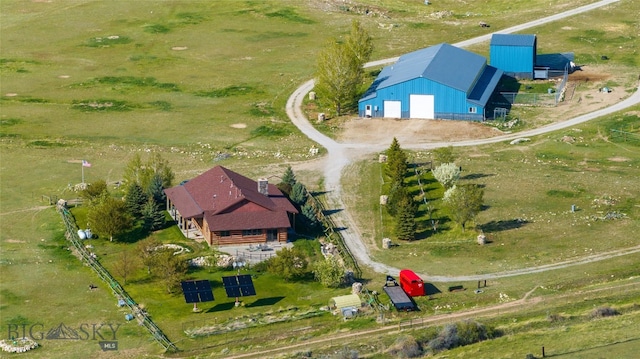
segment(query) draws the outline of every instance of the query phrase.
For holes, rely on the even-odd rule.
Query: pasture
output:
[[[280,174],[289,163],[310,189],[322,189],[308,149],[314,144],[292,127],[284,113],[284,104],[294,88],[313,76],[316,55],[328,38],[345,34],[352,19],[358,19],[373,35],[376,48],[372,59],[389,57],[445,41],[451,43],[594,1],[553,1],[533,0],[470,2],[444,0],[428,6],[419,1],[365,1],[348,8],[340,1],[298,3],[293,1],[137,2],[50,2],[0,1],[0,205],[0,303],[3,334],[11,323],[43,324],[46,331],[62,322],[69,327],[105,322],[122,324],[118,332],[119,352],[101,351],[96,339],[72,341],[42,340],[43,347],[23,357],[67,357],[70,351],[79,357],[138,357],[162,352],[144,329],[123,319],[125,312],[118,306],[109,289],[68,251],[59,215],[43,199],[43,195],[68,199],[77,195],[69,188],[81,181],[81,159],[94,164],[83,171],[87,182],[103,178],[112,184],[120,179],[125,165],[134,153],[160,152],[169,161],[179,182],[220,163],[248,176]],[[486,148],[458,150],[466,173],[486,184],[490,207],[477,220],[480,226],[497,221],[489,239],[495,241],[470,263],[461,255],[479,250],[471,237],[450,246],[451,238],[439,238],[431,248],[422,240],[400,248],[416,255],[411,257],[373,251],[377,258],[392,263],[410,258],[406,265],[424,265],[422,270],[436,274],[446,262],[452,274],[504,270],[583,256],[586,249],[596,252],[632,244],[625,234],[638,232],[637,186],[634,180],[639,175],[637,146],[599,138],[599,130],[612,121],[637,114],[637,110],[581,128],[582,132],[555,133],[517,147],[502,144]],[[638,3],[625,0],[605,10],[565,20],[560,31],[554,23],[536,30],[542,51],[575,51],[582,64],[600,67],[602,54],[608,55],[607,70],[624,74],[617,84],[624,92],[631,89],[638,65]],[[133,297],[147,304],[154,319],[176,344],[190,350],[212,346],[219,355],[232,340],[185,339],[183,325],[210,323],[210,319],[182,317],[181,297],[166,295],[159,300],[145,299],[162,294],[139,278],[130,286]],[[342,324],[322,317],[253,330],[249,338],[272,339],[267,332],[282,331],[282,342],[322,322],[317,332],[304,334],[302,338],[372,325],[369,319]],[[626,277],[637,271],[637,262],[618,259],[592,270],[598,273],[587,280],[564,274],[545,279],[560,290],[571,290],[605,280],[610,271]],[[627,212],[629,219],[593,223],[583,217],[599,214],[592,200],[607,195],[617,199],[614,209]],[[281,302],[282,307],[320,304],[336,293],[326,292],[301,300],[290,287],[291,295]],[[502,280],[514,299],[531,289],[526,279]],[[472,292],[442,299],[464,306],[476,305]],[[239,309],[243,317],[266,311],[265,305]],[[365,239],[377,244],[382,226],[378,222]],[[352,190],[363,195],[368,209],[378,197],[364,196],[366,183]],[[541,247],[542,240],[555,233],[564,233],[559,241]],[[518,219],[528,220],[519,229],[498,227]],[[107,257],[122,250],[119,245],[104,244]],[[566,134],[582,139],[572,145],[558,141]],[[476,304],[495,304],[495,293]],[[536,108],[527,113],[531,120],[544,113]],[[364,166],[357,170],[375,174],[375,168]],[[373,288],[379,275],[368,272]],[[574,202],[581,211],[566,213]],[[425,310],[431,312],[436,306],[424,301]],[[490,29],[478,26],[479,20],[491,24]],[[378,213],[357,213],[361,219]],[[631,117],[631,129],[637,129],[637,121]],[[506,194],[518,193],[517,202]],[[250,343],[240,342],[237,347],[250,347]],[[89,283],[99,287],[89,291]]]

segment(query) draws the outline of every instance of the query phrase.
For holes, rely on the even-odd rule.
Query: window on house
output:
[[[230,235],[230,231],[221,231],[220,233],[220,237],[229,237]]]
[[[260,235],[262,234],[262,230],[258,229],[254,229],[250,230],[243,230],[243,236],[255,236]]]
[[[469,107],[469,111],[467,112],[471,113],[475,113],[473,114],[477,113],[477,108],[475,107]]]

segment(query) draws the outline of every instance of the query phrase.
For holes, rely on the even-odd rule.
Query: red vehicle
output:
[[[413,297],[418,296],[425,296],[425,289],[423,280],[416,274],[410,270],[405,269],[400,271],[400,284],[403,290],[409,295]]]

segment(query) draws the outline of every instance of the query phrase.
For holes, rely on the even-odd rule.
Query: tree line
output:
[[[393,138],[391,145],[386,151],[387,160],[383,166],[385,179],[388,184],[386,208],[388,214],[394,218],[394,225],[393,232],[397,240],[411,241],[416,239],[418,227],[416,220],[419,204],[415,194],[410,191],[407,181],[408,177],[420,175],[416,172],[412,174],[409,169],[409,164],[406,153],[400,146],[396,138]],[[432,159],[439,164],[431,171],[431,175],[442,185],[445,190],[444,195],[441,200],[441,206],[447,211],[449,218],[465,230],[468,223],[473,221],[482,208],[483,203],[484,191],[482,187],[476,184],[458,184],[462,168],[456,164],[452,147],[445,147],[434,150]],[[437,220],[433,219],[434,204],[424,199],[432,230],[437,231]]]

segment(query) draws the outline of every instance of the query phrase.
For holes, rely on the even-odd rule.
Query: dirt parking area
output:
[[[373,144],[390,143],[395,136],[401,144],[406,143],[424,143],[454,140],[466,140],[493,137],[504,133],[500,130],[482,123],[449,120],[379,119],[352,118],[341,122],[338,126],[338,141],[344,143],[358,143]],[[620,101],[628,96],[624,84],[629,82],[629,75],[604,67],[590,67],[586,66],[570,75],[564,99],[557,107],[540,107],[533,111],[528,110],[522,111],[526,113],[537,112],[535,117],[522,118],[528,123],[528,127],[535,127],[568,119],[606,107]],[[608,86],[611,92],[601,92],[600,88]],[[519,108],[514,108],[512,112],[517,113]]]

